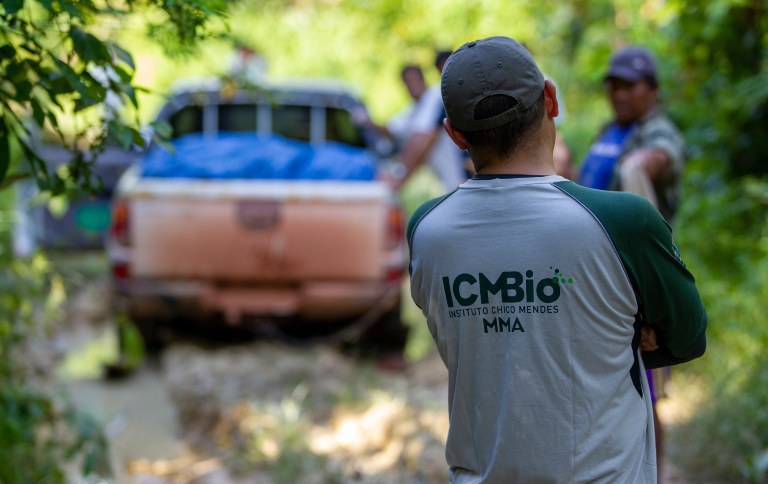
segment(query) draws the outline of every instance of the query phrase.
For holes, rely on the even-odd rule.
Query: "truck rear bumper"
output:
[[[300,318],[308,320],[327,321],[358,317],[377,306],[389,309],[398,303],[401,288],[400,281],[320,282],[305,283],[297,287],[267,287],[219,286],[201,282],[184,281],[134,280],[115,282],[115,293],[119,307],[133,315],[145,318],[198,318],[216,314],[223,315],[228,323],[236,325],[248,317]]]

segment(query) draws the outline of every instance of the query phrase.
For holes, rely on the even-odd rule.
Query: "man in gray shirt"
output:
[[[452,483],[574,482],[652,483],[657,481],[649,388],[642,370],[685,362],[704,354],[706,315],[693,279],[680,257],[668,225],[648,201],[634,194],[586,189],[555,174],[553,152],[558,105],[554,85],[544,78],[529,52],[517,42],[503,36],[466,43],[449,58],[442,75],[441,92],[447,115],[445,129],[460,149],[468,149],[478,174],[447,195],[426,203],[414,215],[408,228],[412,298],[424,313],[431,333],[449,373],[449,432],[445,450]]]

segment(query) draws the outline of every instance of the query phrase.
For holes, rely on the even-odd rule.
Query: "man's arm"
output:
[[[641,352],[647,369],[683,363],[702,356],[706,348],[705,332],[707,321],[706,313],[693,277],[687,269],[672,238],[671,229],[657,212],[645,203],[639,212],[632,217],[633,222],[621,237],[618,249],[634,283],[644,323],[655,332],[657,348]]]
[[[648,147],[638,149],[631,152],[622,160],[622,164],[639,168],[646,172],[652,181],[659,181],[663,179],[670,167],[672,162],[668,152],[660,148]]]
[[[439,86],[433,86],[424,93],[414,110],[411,127],[411,133],[406,140],[398,158],[398,162],[402,168],[400,180],[394,180],[394,187],[399,190],[418,167],[422,165],[427,158],[432,148],[435,144],[443,129],[442,120],[444,113],[441,95]]]
[[[425,160],[428,154],[434,145],[440,133],[437,128],[427,132],[416,132],[411,135],[406,142],[398,158],[403,168],[402,177],[394,182],[395,189],[399,190],[408,179]]]
[[[677,364],[702,356],[706,347],[706,336],[707,316],[693,277],[682,260],[672,238],[671,229],[658,212],[643,198],[630,194],[590,190],[570,182],[561,182],[554,184],[571,195],[595,214],[611,239],[626,269],[636,294],[642,323],[655,333],[657,349],[642,352],[644,362],[649,369]]]
[[[654,183],[666,177],[671,166],[670,158],[666,151],[658,148],[641,148],[631,152],[622,159],[619,169],[622,190],[642,196],[649,200],[655,207],[659,207],[656,191],[654,187]]]
[[[685,143],[678,129],[666,116],[657,111],[649,118],[640,124],[626,146],[626,150],[620,161],[619,170],[622,190],[641,195],[645,197],[655,206],[659,206],[653,185],[667,179],[671,179],[682,172],[685,155]]]

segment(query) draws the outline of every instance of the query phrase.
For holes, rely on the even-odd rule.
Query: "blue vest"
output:
[[[590,149],[582,165],[578,184],[587,187],[606,190],[611,186],[614,168],[623,150],[623,146],[634,125],[622,127],[614,123],[608,127]]]

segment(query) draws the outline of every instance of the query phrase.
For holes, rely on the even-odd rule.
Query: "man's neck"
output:
[[[554,139],[542,131],[531,137],[530,141],[522,145],[506,158],[492,160],[479,170],[477,174],[516,174],[539,175],[556,175],[553,157]]]

